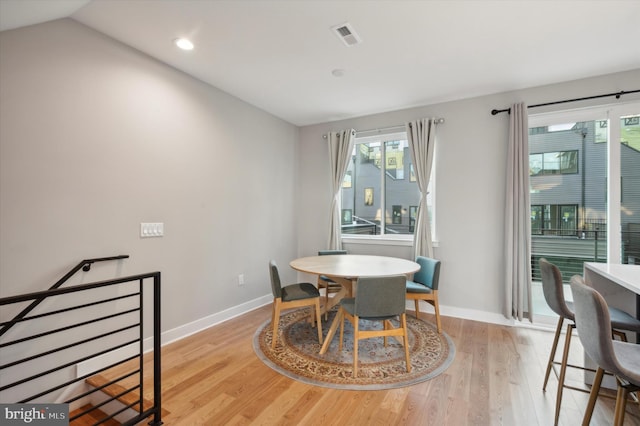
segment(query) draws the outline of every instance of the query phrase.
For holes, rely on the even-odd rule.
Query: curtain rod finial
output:
[[[496,109],[494,109],[491,111],[491,115],[496,115],[500,112]]]

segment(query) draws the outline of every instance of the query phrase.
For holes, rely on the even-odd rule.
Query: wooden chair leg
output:
[[[272,324],[274,324],[275,320],[276,302],[275,299],[272,305]]]
[[[328,305],[329,301],[328,290],[329,290],[327,285],[326,289],[325,298],[325,311],[324,315],[325,317],[325,321],[328,321],[328,310],[329,312]]]
[[[391,328],[391,324],[389,320],[384,320],[383,323],[383,328],[384,330],[388,330]],[[388,346],[388,341],[387,336],[383,336],[383,344],[385,348]]]
[[[582,426],[589,426],[598,395],[601,385],[602,380],[604,375],[604,371],[602,368],[598,367],[592,386],[588,403],[583,419]]]
[[[332,323],[325,338],[322,346],[320,351],[320,355],[325,354],[334,336],[336,331],[339,324],[342,324],[344,317],[342,308],[340,308],[336,314]]]
[[[315,307],[316,319],[316,323],[318,334],[319,344],[322,345],[322,334],[321,315],[320,302],[319,298],[315,300]]]
[[[560,374],[558,380],[558,389],[556,399],[556,405],[554,422],[554,426],[558,424],[559,416],[561,405],[564,386],[564,382],[565,378],[569,352],[572,330],[576,326],[572,324],[568,324],[566,333],[564,350],[563,355]]]
[[[324,303],[325,311],[324,315],[325,317],[325,321],[329,320],[328,319],[328,309],[329,295],[328,297],[329,291],[329,284],[325,282],[323,286],[325,288]]]
[[[435,312],[437,329],[438,333],[442,334],[442,328],[440,315],[438,298],[436,292],[434,292],[434,299],[432,304],[433,304]]]
[[[338,350],[341,351],[342,351],[343,347],[343,342],[344,328],[344,324],[345,318],[344,316],[340,322],[340,331],[339,342],[339,346]]]
[[[558,321],[549,359],[547,365],[543,386],[543,391],[546,391],[546,386],[552,369],[561,332],[563,324],[564,318],[560,317]]]
[[[401,326],[403,329],[403,335],[405,355],[405,359],[407,368],[407,372],[411,372],[411,365],[409,351],[408,330],[407,331],[406,314],[404,313],[402,314],[401,315]]]
[[[415,312],[416,318],[419,318],[419,299],[414,299],[415,308]]]
[[[357,316],[354,316],[353,325],[354,332],[353,339],[354,343],[353,354],[353,358],[354,362],[353,366],[354,378],[356,378],[358,373],[358,360],[359,326],[359,320]]]
[[[624,422],[625,413],[626,405],[626,401],[628,394],[627,389],[618,382],[618,388],[615,408],[614,426],[623,426]]]
[[[277,339],[278,335],[278,330],[280,315],[280,305],[279,300],[275,300],[277,301],[274,301],[274,309],[272,322],[273,324],[272,347],[272,349],[275,349]]]

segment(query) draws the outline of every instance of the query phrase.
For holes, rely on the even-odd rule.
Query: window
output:
[[[531,205],[531,234],[536,235],[577,236],[577,205]]]
[[[529,158],[530,172],[530,176],[561,174],[574,174],[578,173],[578,150],[572,150],[570,151],[564,151],[530,154]]]
[[[415,227],[415,221],[420,194],[411,162],[411,157],[405,132],[356,138],[351,161],[342,186],[342,211],[349,211],[348,219],[343,213],[342,228],[343,235],[350,234],[393,236],[400,238],[410,239]],[[427,202],[433,230],[433,190],[435,186],[432,171]]]

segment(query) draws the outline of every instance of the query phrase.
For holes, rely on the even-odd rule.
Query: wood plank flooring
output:
[[[282,376],[263,364],[254,354],[252,340],[257,327],[270,319],[270,306],[266,306],[164,347],[162,363],[162,405],[170,413],[162,418],[166,425],[454,425],[548,426],[553,424],[557,380],[552,374],[546,393],[542,389],[545,367],[553,337],[552,333],[533,329],[501,326],[443,316],[443,327],[455,343],[457,351],[455,361],[444,373],[429,381],[410,387],[381,391],[343,391],[308,385]],[[559,425],[570,426],[579,425],[589,397],[586,393],[565,389]],[[595,426],[612,424],[614,399],[599,397],[591,424]],[[628,403],[625,425],[640,426],[640,409],[637,403]],[[573,350],[571,362],[582,365],[579,338],[572,339]],[[578,382],[581,376],[577,371],[568,373],[569,379]],[[434,318],[428,314],[421,314],[432,322]]]

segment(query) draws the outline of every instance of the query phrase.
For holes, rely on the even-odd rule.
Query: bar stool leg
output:
[[[626,388],[618,382],[618,388],[615,409],[614,426],[623,426],[625,414],[626,404],[626,400],[628,393]]]
[[[564,317],[559,317],[553,342],[548,362],[543,385],[543,391],[546,391],[546,386],[552,369],[561,332],[564,320]]]
[[[559,416],[561,405],[565,378],[569,351],[572,332],[573,328],[575,328],[575,324],[568,324],[566,333],[564,349],[560,373],[558,380],[558,389],[556,399],[556,406],[554,422],[554,426],[558,425]]]
[[[583,420],[582,426],[589,426],[600,388],[602,380],[604,375],[604,371],[602,368],[598,367],[592,386],[588,403]]]

